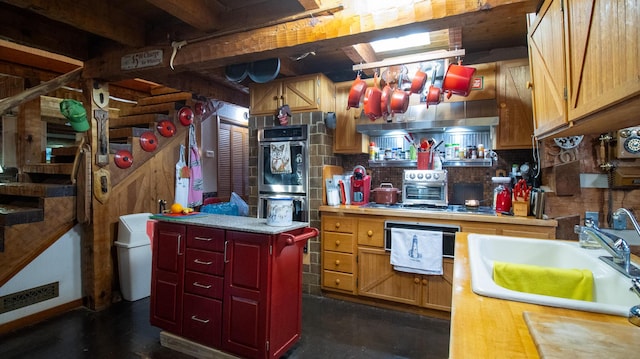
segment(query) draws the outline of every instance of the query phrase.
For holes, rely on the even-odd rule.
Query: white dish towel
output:
[[[439,275],[443,274],[442,259],[442,246],[443,236],[441,232],[396,228],[391,228],[392,241],[391,246],[391,262],[395,270],[413,273],[433,275]]]

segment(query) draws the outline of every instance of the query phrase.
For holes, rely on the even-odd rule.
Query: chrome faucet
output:
[[[632,223],[636,232],[640,235],[640,226],[638,222],[631,212],[631,211],[625,208],[620,208],[613,212],[613,218],[616,219],[621,215],[624,214],[627,216]]]
[[[589,219],[585,219],[585,226],[576,225],[574,228],[574,233],[587,235],[596,240],[605,250],[611,254],[611,261],[606,257],[599,257],[604,261],[616,269],[629,277],[636,277],[640,276],[640,270],[634,266],[631,266],[630,249],[627,243],[624,239],[613,234],[602,231],[595,223],[595,222]]]

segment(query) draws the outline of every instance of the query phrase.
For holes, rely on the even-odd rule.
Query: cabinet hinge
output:
[[[270,244],[269,247],[269,255],[272,255],[273,253],[273,245]]]
[[[563,89],[564,95],[563,93],[564,97],[564,100],[567,100],[568,98],[568,94],[567,87],[564,87],[564,91]]]
[[[268,354],[269,351],[269,341],[266,341],[265,345],[265,349]]]
[[[564,12],[564,0],[561,0],[560,3],[560,11],[563,12]]]

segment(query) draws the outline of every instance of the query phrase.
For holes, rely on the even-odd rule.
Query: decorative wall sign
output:
[[[159,50],[154,50],[131,54],[126,55],[122,56],[121,61],[121,70],[129,70],[142,68],[155,66],[161,64],[163,60],[163,50],[157,49]]]

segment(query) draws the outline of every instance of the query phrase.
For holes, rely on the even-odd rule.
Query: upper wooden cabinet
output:
[[[254,83],[250,84],[250,114],[254,116],[261,115],[276,115],[279,108],[285,104],[289,106],[292,113],[312,111],[320,111],[331,112],[335,111],[335,86],[324,74],[314,74],[310,75],[276,80],[266,83],[260,84]]]
[[[347,154],[359,154],[368,152],[369,140],[369,136],[356,132],[356,126],[357,118],[359,118],[363,108],[355,108],[347,109],[348,99],[349,94],[353,81],[340,82],[336,84],[336,107],[335,111],[336,115],[336,128],[334,131],[334,136],[333,149],[334,153]],[[367,85],[372,87],[373,81],[369,78]]]
[[[517,59],[519,60],[501,61],[497,63],[497,101],[499,112],[499,124],[497,128],[497,134],[496,149],[524,149],[532,147],[531,137],[533,134],[533,117],[531,91],[526,87],[530,80],[530,72],[528,59]]]
[[[529,28],[529,51],[533,89],[533,98],[535,133],[537,137],[562,136],[608,132],[612,130],[638,125],[637,114],[640,108],[640,60],[635,51],[640,40],[639,24],[637,20],[640,16],[640,7],[626,1],[578,0],[546,0]]]

